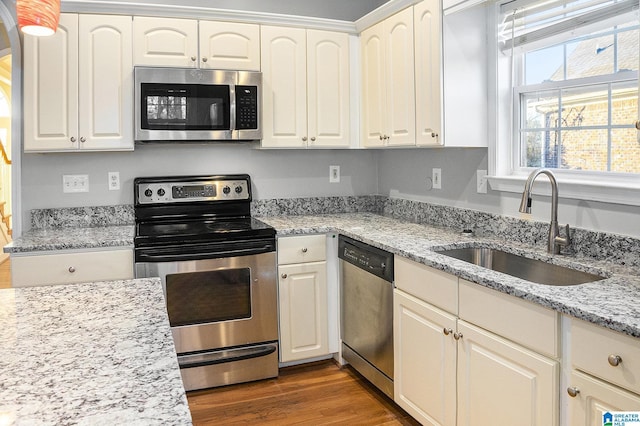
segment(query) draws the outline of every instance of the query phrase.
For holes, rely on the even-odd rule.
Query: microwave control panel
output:
[[[254,86],[238,85],[235,87],[236,105],[236,128],[239,130],[258,129],[258,88]]]

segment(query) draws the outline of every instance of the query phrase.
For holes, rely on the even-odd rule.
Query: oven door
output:
[[[136,278],[160,277],[164,288],[168,314],[177,353],[181,354],[274,341],[278,340],[277,319],[277,299],[276,262],[275,251],[261,254],[212,259],[164,262],[150,262],[136,263]]]

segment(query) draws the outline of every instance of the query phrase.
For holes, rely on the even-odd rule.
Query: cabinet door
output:
[[[132,55],[132,18],[127,16],[81,15],[79,21],[79,118],[80,150],[125,150],[134,148],[133,135],[133,78]]]
[[[350,143],[350,84],[349,61],[349,39],[348,34],[314,30],[307,30],[307,91],[308,113],[308,134],[310,147],[348,147]]]
[[[260,71],[260,25],[225,22],[205,21],[199,21],[199,39],[200,67],[204,68],[236,70]]]
[[[285,265],[279,266],[279,307],[280,329],[280,362],[286,362],[320,356],[329,354],[328,335],[327,291],[326,261],[301,264]]]
[[[456,425],[456,341],[453,337],[453,333],[456,329],[456,317],[451,315],[399,290],[394,290],[394,401],[424,425]]]
[[[458,344],[458,413],[457,417],[459,426],[478,425],[523,425],[548,426],[557,425],[559,421],[559,362],[542,356],[465,322],[458,320],[458,332],[463,335]]]
[[[442,85],[441,80],[442,59],[441,18],[440,1],[434,0],[424,0],[414,6],[415,74],[416,114],[416,145],[442,145],[441,124]]]
[[[198,53],[198,22],[194,20],[146,17],[135,17],[133,21],[133,55],[134,65],[181,67],[197,67],[199,62]]]
[[[630,393],[612,385],[589,376],[574,370],[571,375],[569,387],[579,391],[575,397],[567,396],[570,416],[569,424],[572,426],[601,426],[604,424],[603,419],[604,412],[621,411],[640,411],[640,396]]]
[[[362,115],[361,144],[366,147],[379,147],[384,146],[386,139],[386,102],[385,69],[385,57],[384,52],[385,44],[383,40],[383,23],[380,23],[363,31],[360,36],[362,60]]]
[[[261,67],[263,75],[263,134],[262,147],[305,147],[308,138],[307,131],[306,59],[306,34],[305,29],[261,26]]]
[[[386,101],[386,120],[389,138],[386,143],[390,146],[415,145],[415,91],[414,76],[415,68],[414,63],[413,22],[413,8],[407,8],[384,21],[385,59]]]
[[[78,14],[61,14],[57,32],[49,37],[24,36],[24,151],[75,150],[78,146],[78,27]]]

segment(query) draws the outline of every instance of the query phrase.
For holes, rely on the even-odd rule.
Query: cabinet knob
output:
[[[307,137],[305,135],[303,138],[302,136],[302,141],[305,142],[307,141]]]
[[[316,137],[311,137],[310,139],[313,143],[316,139]]]
[[[438,134],[434,132],[432,132],[431,135],[432,138],[434,138],[438,137]]]
[[[384,137],[385,140],[389,140],[390,138],[390,136],[386,135]]]
[[[289,276],[285,273],[283,273],[282,275],[281,273],[281,278],[284,279],[285,279]]]
[[[453,333],[453,330],[450,328],[444,328],[443,331],[444,335],[448,335],[447,336],[452,333]]]
[[[203,57],[202,60],[203,62],[207,62],[208,58],[207,57]]]
[[[379,138],[381,141],[385,139],[384,138],[383,135],[380,135]]]
[[[616,367],[622,362],[622,358],[618,355],[616,355],[612,354],[608,356],[608,361],[611,366]]]
[[[640,130],[640,120],[639,120],[635,122],[635,128],[638,130]]]
[[[302,253],[307,253],[308,249],[305,247],[303,248],[302,249]]]
[[[455,340],[459,340],[462,339],[463,335],[462,333],[455,332],[453,335],[453,336]]]
[[[575,398],[580,392],[580,390],[576,387],[568,387],[567,389],[567,393],[573,398]]]
[[[192,56],[191,59],[194,63],[195,62],[197,58],[195,57],[197,56]]]
[[[86,138],[84,137],[80,137],[80,142],[82,143],[86,142]]]
[[[76,271],[75,267],[71,266],[68,269],[68,270],[70,273],[74,273]]]
[[[72,143],[76,142],[76,138],[72,136],[70,139],[70,140]]]

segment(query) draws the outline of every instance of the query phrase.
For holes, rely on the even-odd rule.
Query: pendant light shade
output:
[[[17,0],[16,5],[16,9],[19,28],[26,34],[37,36],[48,36],[52,35],[56,32],[58,25],[60,13],[60,0]]]

